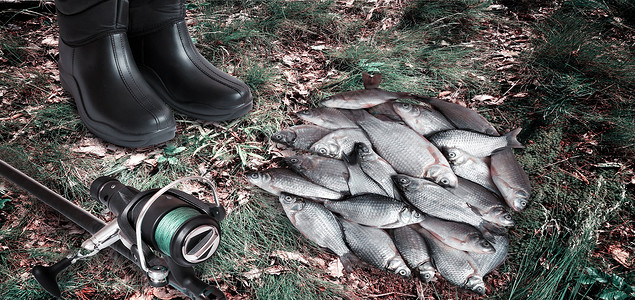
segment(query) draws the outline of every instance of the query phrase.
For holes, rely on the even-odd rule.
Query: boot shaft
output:
[[[128,0],[56,0],[55,3],[58,19],[60,37],[65,44],[72,46],[80,46],[89,43],[94,40],[114,32],[126,32],[128,28],[129,12],[129,4]]]
[[[184,19],[185,17],[185,0],[130,0],[130,12],[129,35],[134,35],[150,33],[161,29]]]

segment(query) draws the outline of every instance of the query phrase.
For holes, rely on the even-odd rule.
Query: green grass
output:
[[[533,32],[532,48],[518,57],[524,63],[516,75],[526,84],[518,89],[529,94],[526,98],[509,99],[501,106],[480,106],[497,128],[524,127],[520,140],[528,147],[515,153],[530,177],[534,191],[528,210],[514,216],[517,225],[510,231],[510,254],[496,278],[504,285],[491,293],[490,299],[565,299],[598,298],[610,283],[585,284],[587,267],[614,272],[610,274],[632,281],[633,277],[598,249],[598,235],[605,225],[632,219],[634,212],[631,180],[635,133],[633,97],[634,61],[627,37],[633,34],[632,4],[625,0],[597,1],[585,0],[567,1],[553,8],[550,3],[521,1],[509,9],[525,14],[547,6],[544,20],[519,22],[499,19],[504,12],[488,12],[489,0],[413,1],[397,14],[389,8],[378,8],[369,20],[364,20],[374,5],[357,1],[345,9],[342,1],[232,1],[195,1],[187,5],[194,22],[190,28],[199,49],[212,63],[249,83],[254,99],[254,109],[248,116],[229,122],[203,123],[177,114],[178,136],[168,144],[137,150],[110,148],[103,157],[75,152],[72,147],[90,135],[77,117],[72,100],[52,104],[46,101],[50,88],[59,84],[27,62],[29,57],[50,57],[42,50],[27,50],[26,41],[17,35],[4,35],[0,45],[7,73],[0,73],[0,88],[6,90],[1,107],[11,116],[22,112],[23,117],[0,122],[0,157],[96,215],[104,217],[103,207],[87,195],[90,182],[101,175],[114,176],[126,184],[142,190],[164,186],[178,177],[196,175],[212,176],[223,193],[221,200],[231,211],[222,225],[223,235],[218,254],[197,268],[203,279],[223,285],[229,294],[261,299],[320,299],[349,298],[355,289],[336,284],[319,267],[272,256],[274,250],[296,252],[307,257],[333,258],[300,235],[282,212],[276,198],[245,185],[244,171],[266,168],[276,163],[269,138],[273,133],[296,122],[293,112],[335,93],[362,88],[361,72],[383,74],[382,89],[434,96],[443,91],[460,91],[462,101],[481,93],[500,97],[501,84],[491,79],[498,75],[488,67],[493,45],[481,38],[481,30],[511,23]],[[14,228],[0,228],[0,255],[1,297],[16,299],[48,299],[27,272],[35,263],[52,263],[80,244],[87,235],[64,235],[62,219],[34,200],[26,201],[1,194],[2,199],[11,198],[0,210],[0,221],[15,216],[19,221]],[[59,277],[67,297],[110,297],[128,298],[147,285],[137,268],[108,252],[74,266]],[[312,66],[323,71],[324,81],[297,103],[285,93],[295,86],[286,80],[283,70],[305,71],[285,65],[283,55],[304,51],[310,56],[324,56]],[[425,292],[438,298],[473,299],[474,295],[440,283],[424,286]],[[53,219],[50,231],[21,230],[33,220]],[[255,269],[265,269],[274,265],[285,269],[281,274],[264,274],[250,280],[244,274]],[[123,165],[132,155],[143,155],[145,162],[132,166]],[[28,249],[24,244],[35,237],[49,242]],[[604,162],[619,162],[624,168],[594,167]],[[330,46],[318,51],[310,48],[319,42]],[[383,21],[397,25],[378,31]]]

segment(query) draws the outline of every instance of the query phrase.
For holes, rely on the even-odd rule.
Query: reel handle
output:
[[[61,297],[61,292],[58,284],[56,278],[58,274],[73,263],[71,259],[65,258],[51,266],[47,267],[40,265],[38,265],[32,268],[31,272],[40,285],[49,293],[56,297]]]

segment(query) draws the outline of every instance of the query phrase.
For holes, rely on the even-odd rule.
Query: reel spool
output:
[[[160,190],[150,190],[142,192],[125,185],[112,177],[101,177],[92,182],[90,190],[91,196],[106,205],[117,217],[117,222],[121,231],[122,241],[135,246],[139,249],[143,249],[144,244],[170,258],[177,264],[183,266],[193,266],[210,258],[216,250],[220,241],[220,223],[226,214],[223,207],[219,205],[214,192],[215,207],[188,194],[170,187],[186,180],[199,179],[190,177],[178,180]],[[147,267],[143,251],[139,251],[138,257],[144,271],[148,272],[152,269]]]

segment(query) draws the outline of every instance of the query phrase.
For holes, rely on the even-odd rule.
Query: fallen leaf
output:
[[[472,101],[483,102],[496,98],[490,95],[477,95],[472,98]]]
[[[249,271],[242,274],[244,277],[251,280],[259,278],[263,274],[278,275],[282,273],[283,272],[289,271],[291,270],[282,266],[276,265],[263,269],[261,269],[255,268]]]
[[[133,154],[122,164],[126,167],[130,169],[131,169],[140,164],[147,158],[147,155],[143,153],[137,153]]]
[[[609,247],[609,251],[614,259],[623,266],[629,269],[631,268],[633,261],[629,252],[626,250],[617,245],[612,245],[610,246]]]
[[[79,142],[76,146],[71,148],[70,150],[77,153],[89,154],[94,155],[100,158],[105,156],[108,150],[105,144],[100,140],[96,138],[85,138]]]
[[[338,278],[344,276],[343,272],[344,268],[342,263],[340,259],[339,258],[332,261],[328,264],[327,272],[330,276]]]

